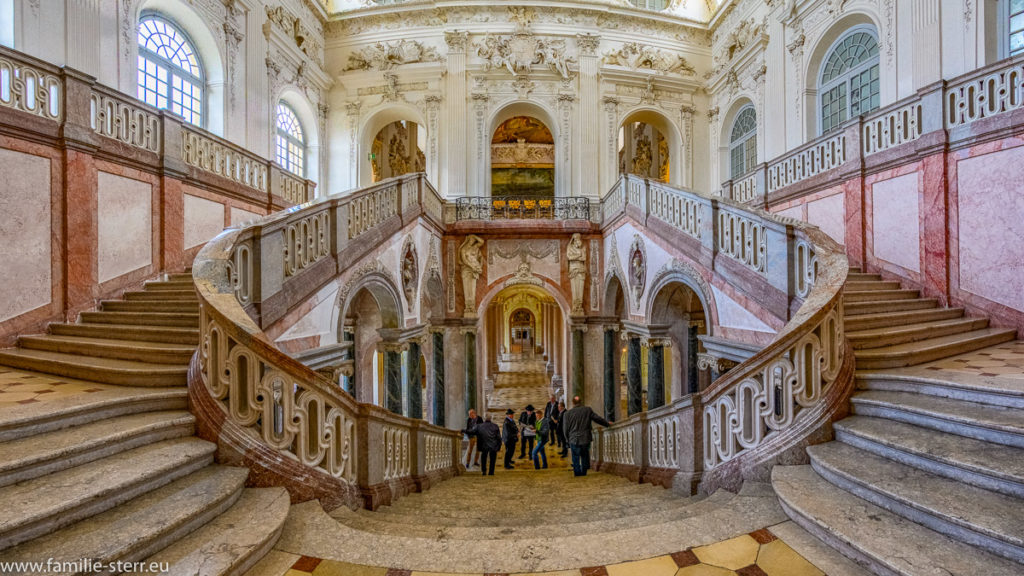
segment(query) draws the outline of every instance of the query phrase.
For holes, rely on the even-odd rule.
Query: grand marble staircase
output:
[[[190,274],[176,274],[163,281],[148,282],[142,291],[126,293],[124,300],[103,302],[99,311],[82,313],[79,324],[52,324],[48,334],[20,338],[17,348],[0,351],[0,380],[21,393],[18,409],[0,412],[0,574],[87,573],[83,566],[43,567],[8,563],[54,561],[73,563],[86,559],[101,562],[163,562],[171,574],[241,574],[276,543],[290,506],[285,489],[245,489],[248,469],[214,465],[215,445],[194,436],[195,419],[187,410],[186,372],[198,340],[198,306]]]
[[[851,273],[845,294],[845,327],[856,354],[856,391],[851,400],[852,416],[835,423],[836,441],[808,448],[811,465],[774,468],[772,484],[786,512],[807,530],[878,574],[923,575],[1020,575],[1024,569],[1024,515],[1024,374],[1024,347],[1013,341],[1015,331],[989,327],[986,319],[964,317],[963,309],[937,307],[937,303],[872,274]]]

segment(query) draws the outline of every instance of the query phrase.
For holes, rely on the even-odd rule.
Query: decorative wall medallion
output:
[[[645,244],[639,234],[635,234],[630,250],[629,279],[634,301],[634,307],[638,309],[645,289],[647,272]]]
[[[402,251],[401,271],[403,292],[406,298],[408,312],[412,312],[418,288],[419,275],[418,274],[418,258],[415,244],[411,236],[405,239]]]

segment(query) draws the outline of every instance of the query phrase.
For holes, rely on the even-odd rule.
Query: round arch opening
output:
[[[638,110],[628,114],[619,127],[617,143],[618,151],[618,174],[630,174],[674,184],[680,183],[681,165],[681,138],[677,129],[666,117],[654,110]]]
[[[534,199],[552,199],[555,194],[555,148],[553,135],[549,127],[535,116],[517,115],[505,120],[492,132],[490,173],[491,177],[491,197],[497,198],[524,197]]]

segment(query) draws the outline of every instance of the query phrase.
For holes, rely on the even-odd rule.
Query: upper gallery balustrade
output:
[[[592,208],[590,199],[585,197],[566,197],[546,198],[524,197],[464,197],[455,199],[455,220],[515,220],[522,219],[533,220],[542,219],[565,220],[591,220],[598,212]]]

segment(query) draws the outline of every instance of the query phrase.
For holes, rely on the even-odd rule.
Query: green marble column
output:
[[[348,376],[343,375],[341,379],[342,388],[356,399],[356,374],[358,371],[353,368],[352,375]],[[343,331],[343,342],[348,342],[351,346],[344,354],[343,359],[348,360],[354,360],[355,356],[355,333],[348,330]]]
[[[433,423],[438,426],[445,426],[446,417],[445,412],[445,379],[444,334],[440,332],[435,332],[432,334],[433,344],[432,356],[433,370]]]
[[[688,371],[687,379],[688,385],[687,393],[692,394],[700,392],[699,376],[697,366],[697,358],[699,341],[697,337],[698,333],[698,326],[692,324],[688,329],[687,359]]]
[[[641,356],[641,350],[640,339],[636,337],[632,337],[628,339],[627,354],[627,411],[629,416],[642,411],[643,407],[642,391]]]
[[[617,376],[615,369],[615,355],[617,352],[616,331],[607,329],[604,333],[604,364],[603,369],[604,409],[604,418],[610,421],[615,421],[616,406],[615,397],[616,399]]]
[[[408,414],[410,418],[422,419],[423,415],[422,388],[421,385],[422,378],[420,361],[421,351],[421,347],[418,341],[412,341],[409,345],[407,357],[406,370],[407,374]]]
[[[648,410],[659,408],[665,404],[664,354],[664,348],[661,342],[652,341],[648,355]]]
[[[575,327],[572,331],[572,396],[580,396],[581,402],[585,402],[584,362],[583,337],[583,330]]]
[[[466,388],[465,392],[466,404],[466,409],[477,409],[477,397],[476,338],[476,334],[472,332],[465,332],[465,378]]]
[[[385,386],[385,408],[393,413],[401,415],[403,406],[402,391],[402,378],[401,353],[397,347],[393,345],[385,347],[384,358]]]

